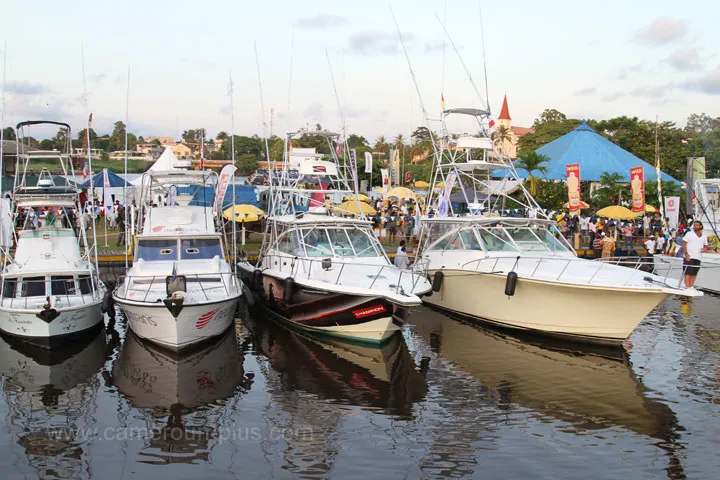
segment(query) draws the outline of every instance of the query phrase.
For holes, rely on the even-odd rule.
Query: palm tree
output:
[[[617,201],[617,205],[621,205],[622,195],[622,187],[619,183],[623,178],[621,174],[617,172],[603,172],[600,177],[601,190],[606,190],[609,195],[609,200],[613,202]]]
[[[224,131],[220,131],[216,136],[216,140],[224,141],[224,140],[228,138],[228,133]]]
[[[530,193],[534,196],[536,195],[537,181],[538,179],[532,173],[536,171],[542,174],[547,174],[547,167],[542,164],[549,162],[549,157],[543,154],[539,154],[535,151],[529,151],[521,154],[515,162],[515,167],[519,169],[525,169],[528,173],[528,177],[527,179],[530,186]]]

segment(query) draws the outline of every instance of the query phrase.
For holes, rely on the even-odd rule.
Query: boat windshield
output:
[[[146,261],[171,260],[186,260],[211,259],[217,256],[223,258],[222,247],[218,238],[186,238],[182,239],[142,239],[138,241],[137,255],[137,259],[142,259]]]
[[[527,252],[531,253],[536,252],[568,252],[567,248],[556,238],[553,232],[545,228],[535,226],[531,227],[506,227],[480,228],[481,237],[487,250],[492,251],[510,251]]]
[[[376,239],[369,232],[353,226],[354,227],[328,227],[304,228],[300,230],[303,245],[308,257],[332,256],[347,257],[375,257],[380,256]],[[282,248],[284,239],[294,232],[289,232],[286,236],[280,239],[281,250],[286,251]]]

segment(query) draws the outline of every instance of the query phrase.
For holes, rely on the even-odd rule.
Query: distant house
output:
[[[187,145],[183,143],[177,143],[173,145],[172,144],[171,149],[174,155],[179,158],[188,158],[193,156],[193,150]]]
[[[503,102],[500,114],[497,120],[498,126],[498,133],[505,131],[507,136],[503,141],[505,151],[511,159],[517,158],[517,148],[519,139],[526,134],[534,132],[534,128],[529,128],[512,126],[512,120],[510,116],[507,100],[507,96],[505,96]],[[497,152],[501,151],[501,145],[497,142],[495,146]]]
[[[137,151],[127,151],[127,158],[130,160],[142,160],[149,161],[153,159],[150,155]],[[114,151],[109,154],[109,158],[112,160],[124,160],[125,156],[125,151]]]
[[[161,145],[166,146],[172,146],[176,143],[174,139],[172,137],[164,136],[150,136],[152,137],[147,137],[145,140],[146,144],[150,144],[154,142],[155,140],[159,141]]]

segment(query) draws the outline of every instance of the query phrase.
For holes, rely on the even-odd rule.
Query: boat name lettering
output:
[[[130,320],[138,323],[142,323],[151,326],[157,326],[157,323],[153,320],[151,316],[143,315],[132,312],[125,312],[126,317]]]
[[[352,313],[356,319],[361,319],[373,315],[386,312],[388,310],[382,305],[376,305],[374,306],[352,311]]]

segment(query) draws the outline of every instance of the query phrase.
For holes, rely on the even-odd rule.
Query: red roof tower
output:
[[[498,120],[511,120],[511,118],[509,114],[509,111],[507,101],[507,97],[505,94],[500,114],[498,118]]]

